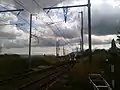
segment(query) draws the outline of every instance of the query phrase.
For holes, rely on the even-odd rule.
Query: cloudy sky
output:
[[[79,13],[77,12],[83,11],[84,13],[84,48],[87,49],[88,47],[88,38],[87,19],[87,7],[77,8],[69,8],[68,11],[67,17],[67,21],[65,24],[64,18],[63,9],[48,10],[44,11],[43,10],[42,8],[53,6],[75,5],[87,4],[87,0],[29,0],[29,3],[28,0],[0,0],[0,10],[22,9],[24,9],[24,11],[20,12],[14,12],[0,13],[0,45],[2,48],[2,53],[13,53],[28,54],[29,28],[29,19],[30,13],[34,14],[33,17],[32,24],[33,22],[32,29],[32,53],[35,54],[45,54],[43,53],[50,54],[55,54],[55,49],[56,41],[60,39],[60,46],[66,45],[65,46],[66,53],[70,52],[76,48],[76,47],[80,47],[78,46],[80,39],[80,22]],[[94,49],[99,48],[103,48],[107,49],[110,47],[110,43],[113,38],[116,39],[116,35],[119,30],[120,26],[120,1],[118,0],[91,0],[91,5],[92,5],[91,9],[92,19],[92,48]],[[61,46],[61,52],[59,53],[62,53],[62,48]]]

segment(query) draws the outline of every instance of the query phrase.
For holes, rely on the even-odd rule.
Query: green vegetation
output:
[[[16,74],[14,73],[24,72],[22,71],[27,69],[27,67],[26,63],[28,63],[22,59],[19,55],[1,55],[0,58],[0,79],[2,79],[11,75]]]
[[[79,58],[80,63],[77,63],[69,74],[68,80],[66,86],[66,87],[62,85],[57,87],[58,88],[57,90],[93,90],[93,89],[90,84],[88,78],[88,74],[91,73],[98,73],[102,74],[103,77],[107,80],[110,85],[111,85],[111,81],[114,77],[115,78],[116,84],[116,89],[114,90],[120,90],[120,84],[119,86],[120,76],[120,54],[117,55],[119,56],[113,57],[112,57],[110,53],[108,52],[110,51],[102,50],[95,50],[93,53],[92,59],[93,57],[91,64],[89,63],[88,58],[87,56],[86,58],[86,56],[80,59]],[[113,74],[111,74],[110,67],[110,63],[112,62],[109,62],[111,59],[115,64],[115,73]],[[107,63],[106,60],[107,59],[109,60]],[[57,89],[53,89],[55,90]]]
[[[111,77],[116,77],[117,84],[120,80],[120,76],[119,78],[120,73],[120,69],[119,71],[120,65],[120,59],[119,61],[120,56],[114,57],[113,58],[109,52],[110,51],[107,51],[103,49],[104,50],[95,50],[93,53],[92,57],[92,61],[90,64],[88,58],[88,53],[86,52],[84,56],[77,60],[79,61],[73,68],[71,72],[69,72],[67,81],[66,85],[62,84],[57,84],[56,88],[57,88],[57,90],[92,90],[91,87],[90,83],[89,85],[88,74],[91,73],[101,73],[109,83],[110,85],[111,83]],[[27,56],[26,58],[21,57],[18,55],[3,55],[5,56],[0,56],[0,79],[3,79],[3,77],[5,78],[9,76],[12,76],[13,74],[23,72],[23,71],[28,69],[28,60]],[[34,68],[40,65],[53,65],[59,63],[61,59],[65,59],[65,57],[57,57],[57,58],[54,56],[33,56],[32,59],[32,67]],[[116,69],[116,73],[113,75],[111,75],[110,70],[110,62],[105,62],[106,58],[110,59],[108,60],[113,60],[114,63],[115,61]],[[50,89],[52,90],[56,90],[56,89]],[[120,89],[118,86],[119,89],[115,89],[118,90]]]
[[[90,64],[87,55],[86,57],[87,53],[86,54],[85,56],[80,58],[81,59],[78,59],[79,62],[75,65],[71,72],[68,74],[68,78],[66,83],[65,84],[67,85],[61,84],[57,85],[56,88],[52,89],[54,88],[50,89],[51,90],[93,90],[93,88],[91,89],[91,85],[89,84],[88,75],[88,74],[93,72],[94,73],[101,73],[101,70],[107,55],[106,51],[104,50],[95,50],[92,57],[93,57],[91,64]]]
[[[113,80],[111,79],[114,79],[116,84],[116,90],[120,90],[120,84],[119,86],[120,76],[120,69],[119,71],[120,67],[120,54],[118,53],[117,52],[116,56],[114,56],[109,52],[107,56],[108,60],[108,62],[105,62],[102,67],[103,67],[104,72],[103,75],[107,80],[110,85],[112,85],[111,81]],[[111,63],[113,65],[114,63],[115,67],[113,68],[115,68],[115,72],[113,73],[111,73],[111,66],[110,68]]]
[[[91,64],[89,63],[88,58],[88,57],[83,58],[79,60],[80,62],[81,63],[77,63],[70,74],[69,79],[68,80],[70,81],[68,81],[71,86],[72,84],[72,89],[71,90],[74,88],[74,90],[80,90],[81,89],[86,90],[90,90],[91,87],[90,86],[88,79],[88,74],[92,72],[93,73],[100,73],[101,66],[103,63],[105,59],[106,55],[106,53],[104,52],[100,52],[96,54],[93,54],[92,58],[93,57]]]
[[[13,76],[17,74],[24,73],[30,71],[28,68],[28,65],[29,61],[28,57],[22,57],[19,55],[14,54],[16,55],[10,55],[4,54],[6,55],[0,55],[0,80],[5,79],[5,78]],[[32,56],[31,64],[32,68],[34,68],[41,65],[52,65],[58,62],[59,59],[58,58],[57,60],[55,56],[40,56],[36,55],[38,56]]]

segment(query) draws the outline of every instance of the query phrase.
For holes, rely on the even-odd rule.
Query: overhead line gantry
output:
[[[92,59],[92,53],[91,40],[91,5],[90,0],[88,0],[88,4],[80,5],[76,5],[68,6],[54,7],[43,8],[43,10],[49,10],[54,9],[58,9],[63,8],[61,9],[65,8],[69,8],[80,7],[88,7],[88,33],[89,47],[89,60],[91,63]]]

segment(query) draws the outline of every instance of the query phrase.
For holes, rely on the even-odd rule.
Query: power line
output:
[[[61,31],[57,26],[55,23],[55,25],[56,29],[60,32],[63,37],[64,37],[64,36]],[[69,44],[70,42],[69,41],[64,39],[65,43]],[[53,23],[53,19],[50,17],[51,16],[47,14],[52,21]],[[69,47],[71,48],[70,45]]]
[[[24,7],[20,1],[18,0],[14,0],[15,2],[16,3],[22,7],[30,14],[30,11]],[[30,25],[30,23],[26,20],[21,17],[22,19]],[[44,32],[38,31],[42,33]],[[37,30],[35,27],[34,28]]]
[[[15,3],[21,6],[28,12],[29,12],[29,10],[25,8],[19,0],[13,0]]]
[[[36,37],[36,39],[37,37],[39,41],[39,38],[43,40],[49,41],[46,43],[50,44],[52,44],[54,46],[56,45],[54,44],[50,41],[47,39],[37,36],[32,34],[32,36]],[[48,43],[48,42],[49,42],[50,43]]]
[[[34,0],[33,0],[35,3],[36,4],[41,8],[43,8]],[[62,36],[62,34],[59,28],[55,25],[55,26],[57,29],[57,31],[58,29],[61,34]],[[53,22],[52,18],[47,14],[48,16],[51,20]],[[47,25],[48,25],[48,24],[47,23]],[[53,30],[53,32],[54,32],[54,31]],[[63,35],[63,37],[64,37],[64,36]],[[71,48],[71,47],[70,46],[70,48]]]
[[[88,4],[83,5],[79,5],[67,6],[55,7],[43,8],[44,10],[49,9],[47,10],[52,9],[54,9],[67,8],[79,7],[83,7],[87,6],[88,10],[88,32],[89,46],[89,60],[91,64],[92,58],[92,49],[91,45],[92,47],[91,42],[91,4],[90,0],[88,0]]]
[[[18,16],[23,20],[28,24],[29,24],[29,22],[23,18],[24,17]],[[26,10],[26,9],[22,4],[22,7]],[[21,3],[20,5],[17,1],[17,5],[18,3],[21,7]],[[28,10],[27,11],[30,13]],[[42,31],[41,33],[43,33]],[[5,7],[4,6],[4,8],[5,8]],[[36,28],[35,27],[35,29],[36,29]],[[39,30],[39,32],[40,32],[40,31]]]
[[[37,0],[33,0],[39,7],[43,9],[43,8],[40,4],[35,1]],[[55,25],[56,29],[60,32],[63,37],[64,37],[62,34],[62,33],[59,28],[58,28],[56,24]],[[49,16],[51,15],[46,14],[50,19],[53,23],[53,19]],[[67,43],[69,43],[68,40]],[[46,13],[44,10],[43,11]],[[65,40],[65,42],[66,42],[66,41]],[[71,47],[70,46],[70,48],[71,48]]]
[[[36,4],[41,8],[43,9],[41,5],[36,2],[36,0],[33,0],[35,3]],[[50,19],[53,23],[53,19],[47,14],[46,14]],[[55,25],[56,29],[60,31],[59,32],[61,33],[62,36],[62,34],[58,27]],[[43,11],[45,12],[44,9]]]
[[[50,25],[41,19],[43,23],[47,26],[53,31],[54,35],[55,35],[56,32],[54,30]]]
[[[13,0],[22,7],[29,13],[30,13],[30,11],[24,7],[20,1],[18,0]],[[50,27],[49,27],[53,32],[54,33],[55,33],[53,29]],[[49,25],[42,20],[48,27]],[[38,31],[42,33],[44,32]],[[29,24],[28,21],[27,23]],[[36,27],[35,29],[37,30]]]
[[[16,0],[14,0],[18,4],[23,7],[25,10],[27,10],[28,13],[30,13],[29,10],[26,9],[22,4],[20,4],[21,2],[17,0],[17,1]],[[43,33],[43,32],[39,31],[35,28],[35,30],[37,30],[39,32]],[[51,27],[52,31],[54,31]],[[30,24],[28,22],[27,23]],[[17,1],[18,1],[18,2]],[[39,37],[40,38],[40,37]],[[54,44],[53,45],[54,45]]]
[[[37,4],[39,7],[43,9],[43,7],[40,4],[36,2],[36,0],[33,0],[35,2],[35,4]],[[61,35],[64,37],[62,34],[61,30],[57,27],[56,23],[55,26],[58,31],[61,33]],[[49,14],[46,14],[50,19],[53,22],[53,19],[52,19]],[[67,43],[69,43],[69,41],[67,41]],[[46,13],[45,11],[43,10]],[[66,41],[65,41],[66,42]],[[71,47],[70,48],[71,48]]]
[[[24,19],[20,16],[21,18],[22,19],[27,23],[30,24],[27,22],[28,21]],[[48,41],[47,39],[40,37],[38,37],[47,41]],[[4,7],[2,7],[5,9],[8,9]],[[49,42],[54,45],[54,44],[49,41]],[[8,25],[10,25],[9,23]],[[35,29],[36,29],[36,28],[35,27]],[[41,33],[42,33],[42,32],[41,31]]]
[[[25,10],[29,13],[31,12],[27,11],[29,10],[25,8],[19,0],[19,2],[15,0],[13,1],[18,4],[22,7],[25,9],[23,10]],[[30,23],[22,17],[19,15],[19,17],[29,25],[30,25]],[[38,32],[42,33],[44,33],[40,31],[34,27]],[[6,9],[8,8],[2,7]]]
[[[55,23],[55,25],[56,29],[60,32],[63,37],[64,37],[64,36],[61,31]],[[70,42],[69,41],[64,39],[65,43],[69,44]],[[51,20],[53,23],[53,19],[49,16],[51,15],[47,14],[48,16]],[[70,45],[69,47],[72,49]]]
[[[55,9],[58,8],[56,9],[65,8],[74,8],[72,7],[74,6],[63,6],[59,7],[51,7],[45,8],[42,10],[49,9]],[[75,5],[74,7],[80,7],[88,6],[88,4],[84,4],[86,5]]]
[[[1,10],[0,13],[5,12],[11,12],[20,11],[24,11],[24,9],[16,9],[12,10]]]

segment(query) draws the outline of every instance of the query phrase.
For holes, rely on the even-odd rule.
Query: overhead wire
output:
[[[40,5],[39,6],[39,2],[38,4],[35,0],[33,0],[35,3],[36,4],[42,9],[44,8]],[[56,29],[61,33],[62,36],[62,34],[59,28],[55,25]],[[46,14],[50,19],[53,23],[54,22],[51,17],[47,14]],[[44,11],[44,10],[43,9],[43,11]]]
[[[27,10],[28,13],[32,13],[27,9],[25,8],[19,0],[14,0],[14,1],[26,10]],[[46,23],[42,20],[47,26],[49,26],[49,27],[53,32],[54,33],[55,33],[54,30]],[[36,30],[38,29],[36,28],[35,28]],[[39,32],[43,33],[40,31],[39,31]],[[28,22],[28,24],[29,24],[29,23]]]
[[[48,23],[45,24],[50,27],[51,29],[55,33],[55,31],[48,25]],[[20,2],[19,0],[15,0],[17,2],[18,5]],[[26,8],[23,5],[19,5],[22,6],[25,10]],[[58,30],[60,31],[59,28],[57,27]],[[31,13],[27,10],[29,13]],[[38,3],[36,3],[38,5]],[[42,20],[42,21],[44,21]],[[18,2],[17,2],[18,1]],[[50,17],[49,17],[50,18]],[[52,20],[52,19],[51,19]],[[45,23],[45,22],[44,22]],[[36,29],[36,28],[35,29]],[[71,48],[71,47],[70,47]]]
[[[28,24],[29,24],[29,22],[23,18],[24,17],[18,16],[23,20]],[[58,30],[60,29],[58,28],[57,26]],[[24,8],[25,10],[25,7]]]
[[[21,6],[29,13],[32,13],[27,9],[25,8],[19,0],[14,0],[15,2]],[[54,33],[55,33],[53,29],[46,23],[41,19],[53,32]],[[39,32],[41,32],[40,30]],[[36,28],[35,27],[35,29],[36,29]]]
[[[55,25],[56,29],[60,32],[62,37],[65,37],[61,31],[55,23]],[[65,43],[69,44],[70,42],[66,39],[64,39]],[[54,22],[52,18],[51,18],[49,14],[47,14],[49,18],[50,18],[52,22]],[[70,48],[71,48],[71,47],[70,46]]]
[[[23,10],[26,10],[30,15],[31,12],[23,6],[21,2],[18,0],[12,0],[23,8],[25,9]],[[21,17],[29,26],[30,24],[27,20],[23,19],[20,15],[20,19]],[[38,32],[44,33],[42,32],[38,30]],[[37,30],[35,27],[34,28]]]
[[[14,0],[15,2],[16,3],[20,5],[22,7],[29,13],[31,13],[29,10],[24,7],[24,5],[22,5],[22,3],[18,0]],[[42,20],[51,30],[55,33],[53,29],[46,23]],[[29,24],[28,21],[27,23]],[[40,30],[39,32],[41,32]],[[36,29],[36,28],[35,27],[35,29]]]
[[[55,23],[55,25],[56,29],[61,33],[62,37],[65,37],[61,31]],[[66,38],[65,40],[64,38],[65,44],[70,44],[70,43]],[[49,18],[50,18],[52,22],[54,22],[50,15],[48,14],[47,14]],[[72,47],[70,45],[69,47],[72,49]],[[66,28],[65,27],[65,29],[66,29]]]
[[[37,5],[41,8],[43,9],[43,8],[39,3],[38,4],[36,0],[33,0],[36,4]],[[61,30],[58,28],[56,24],[55,25],[56,29],[60,32],[63,37],[64,37],[62,34]],[[53,23],[54,22],[53,19],[49,16],[51,15],[46,14],[50,19]],[[65,42],[69,43],[66,39],[66,42],[64,39]],[[46,13],[44,10],[43,11]],[[70,46],[70,48],[71,48],[71,47]]]
[[[28,9],[27,9],[22,5],[20,1],[16,0],[13,0],[22,7],[29,13],[30,13]],[[44,33],[40,31],[36,28],[35,27],[33,28],[39,32],[44,34]],[[27,22],[29,25],[30,23],[25,20],[23,21]],[[36,36],[39,38],[43,39],[43,38],[39,36],[40,37]],[[33,36],[35,36],[34,34]],[[17,1],[18,1],[18,2],[17,3]],[[47,39],[47,41],[48,41],[48,40]],[[50,41],[49,40],[49,42],[50,42]],[[54,44],[53,43],[53,45],[54,45]]]
[[[49,42],[53,45],[56,45],[52,43],[46,39],[41,37],[38,37],[45,40]],[[21,17],[22,19],[23,20],[27,23],[29,24],[30,23],[26,21],[28,20],[26,20]],[[3,6],[2,7],[7,10],[7,8]]]

